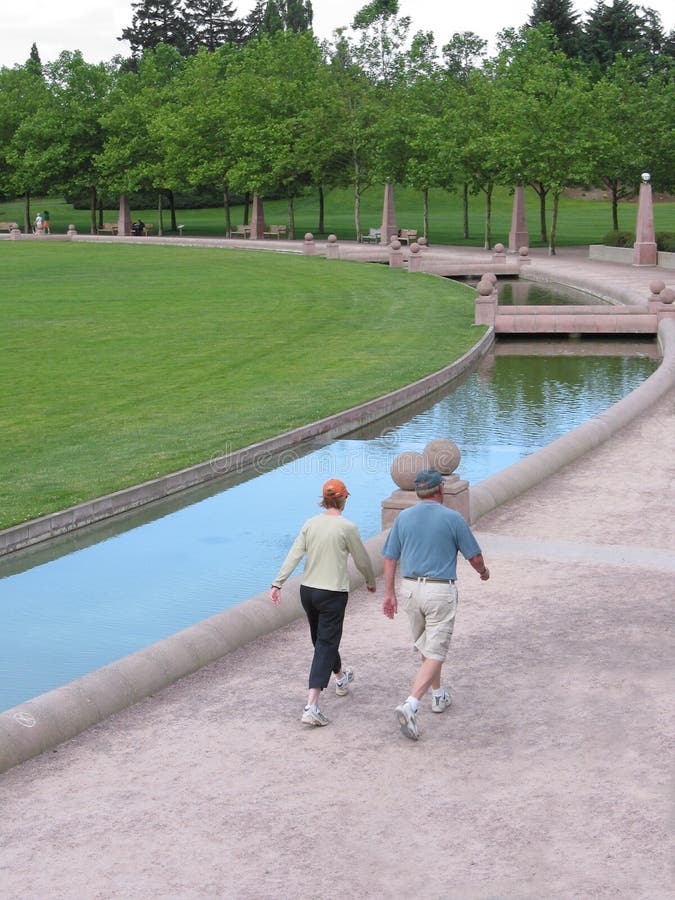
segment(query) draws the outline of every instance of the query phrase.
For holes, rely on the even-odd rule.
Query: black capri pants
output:
[[[311,639],[314,646],[314,654],[309,676],[309,688],[325,689],[328,685],[331,673],[338,673],[342,666],[339,650],[346,607],[348,599],[348,592],[339,592],[300,585],[300,598],[309,623]]]

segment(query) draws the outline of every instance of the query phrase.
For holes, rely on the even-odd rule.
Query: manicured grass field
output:
[[[473,291],[454,283],[380,266],[264,253],[154,245],[1,242],[0,247],[0,332],[4,340],[0,362],[0,472],[0,528],[18,523],[225,453],[376,397],[439,369],[468,350],[485,330],[473,326]]]

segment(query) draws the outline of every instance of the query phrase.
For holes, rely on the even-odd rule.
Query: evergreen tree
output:
[[[610,4],[598,0],[583,28],[583,55],[588,62],[594,64],[602,71],[606,71],[619,54],[627,58],[639,55],[650,61],[652,68],[659,68],[659,55],[667,45],[667,39],[662,28],[659,15],[653,10],[636,6],[628,0],[615,0]]]
[[[184,16],[186,28],[187,41],[189,49],[194,52],[201,47],[205,47],[208,51],[212,51],[225,44],[230,43],[238,44],[241,39],[243,23],[235,19],[235,13],[232,3],[227,0],[186,0]]]
[[[574,12],[572,0],[535,0],[528,24],[533,27],[546,22],[550,24],[558,40],[559,47],[570,57],[580,56],[582,31],[579,21],[579,14]]]
[[[34,42],[31,47],[29,59],[27,60],[26,69],[37,75],[42,75],[43,69],[37,45]]]
[[[291,31],[297,33],[311,30],[313,19],[313,12],[311,0],[259,0],[247,18],[246,22],[249,37],[255,37],[264,34],[271,34],[281,31]]]
[[[180,0],[140,0],[131,4],[134,11],[131,25],[123,30],[120,40],[126,40],[130,43],[133,57],[141,56],[145,50],[153,48],[162,43],[175,47],[181,55],[186,56],[188,51],[187,27]]]

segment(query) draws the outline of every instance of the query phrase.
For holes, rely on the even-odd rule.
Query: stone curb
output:
[[[444,368],[402,388],[334,415],[236,451],[150,481],[136,485],[0,531],[0,557],[158,500],[192,487],[207,483],[232,472],[269,462],[270,458],[307,440],[323,434],[334,439],[361,426],[371,423],[412,403],[455,379],[489,350],[494,340],[494,331],[490,328],[470,351]]]
[[[472,525],[490,511],[528,490],[582,455],[596,448],[622,427],[634,419],[656,402],[675,385],[675,320],[664,320],[659,324],[658,337],[663,356],[662,364],[646,381],[609,409],[534,453],[472,487],[470,491],[470,521]]]

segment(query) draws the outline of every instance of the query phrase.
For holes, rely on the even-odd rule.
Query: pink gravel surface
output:
[[[421,713],[421,740],[415,744],[401,735],[392,710],[407,694],[417,663],[402,614],[390,622],[380,612],[380,597],[357,589],[350,598],[343,643],[345,661],[357,671],[349,696],[338,699],[331,684],[321,704],[332,724],[311,729],[300,724],[311,647],[303,620],[254,642],[53,750],[0,775],[0,897],[4,900],[203,898],[318,900],[325,898],[491,898],[615,898],[661,900],[673,897],[672,840],[673,659],[672,612],[675,595],[675,391],[596,451],[476,523],[493,577],[485,585],[464,562],[460,567],[460,611],[446,676],[455,699],[444,715],[432,715],[427,701]]]

